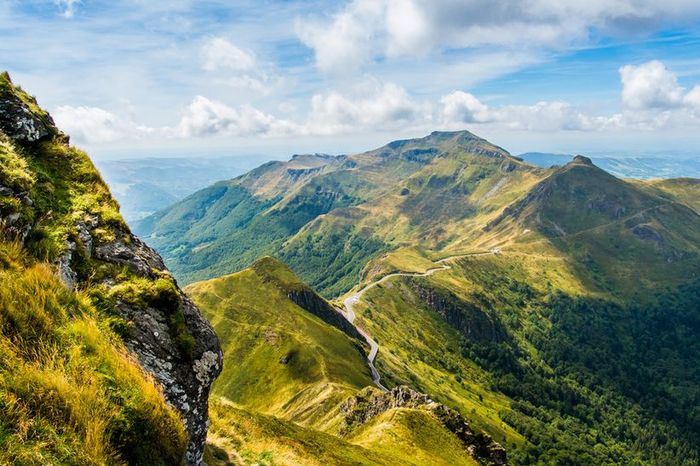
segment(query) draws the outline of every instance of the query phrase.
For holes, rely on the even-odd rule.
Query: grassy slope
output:
[[[377,361],[377,368],[390,386],[405,384],[434,397],[439,401],[458,410],[479,428],[489,433],[498,443],[508,439],[508,447],[513,443],[523,444],[524,440],[521,435],[501,420],[498,413],[509,408],[510,400],[501,394],[490,390],[488,374],[470,360],[461,357],[459,333],[444,322],[436,312],[428,309],[401,280],[392,280],[368,291],[359,309],[358,315],[362,323],[380,344],[380,352]]]
[[[541,254],[565,258],[589,289],[612,294],[628,299],[635,295],[638,300],[666,286],[676,286],[687,279],[689,271],[696,267],[700,251],[700,215],[684,203],[682,198],[663,197],[649,184],[619,180],[598,168],[584,163],[571,163],[556,171],[536,187],[530,194],[510,207],[487,235],[492,235],[489,241],[531,254]],[[675,193],[689,193],[679,185]],[[675,180],[667,180],[669,186]]]
[[[338,404],[351,393],[372,383],[362,344],[294,303],[287,296],[288,291],[300,283],[286,266],[271,259],[263,259],[250,268],[232,275],[190,285],[185,289],[213,325],[222,342],[226,361],[222,374],[214,385],[213,392],[250,409],[290,419],[300,423],[328,428]]]
[[[446,466],[459,465],[474,466],[480,463],[464,453],[464,448],[456,437],[446,432],[435,418],[421,410],[399,408],[390,410],[376,417],[352,433],[347,439],[354,444],[373,450],[383,452],[391,452],[402,464],[433,465],[442,465]]]
[[[620,299],[590,289],[566,259],[515,252],[462,259],[450,269],[425,278],[395,278],[365,293],[359,314],[362,323],[381,344],[377,365],[387,384],[407,383],[458,410],[504,445],[516,463],[569,461],[573,464],[598,464],[611,461],[692,464],[699,456],[693,440],[694,413],[682,413],[682,406],[692,405],[698,391],[692,388],[697,381],[696,357],[699,349],[691,337],[699,322],[687,311],[698,304],[688,291],[672,291],[679,301],[656,310],[650,306],[627,310],[616,304]],[[472,329],[478,329],[474,308],[483,311],[507,330],[504,341],[477,340],[453,324],[416,294],[415,283],[455,297]],[[567,297],[581,296],[590,314],[581,318],[581,310],[551,300],[557,290]],[[658,312],[666,313],[680,324],[658,324]],[[642,380],[649,391],[631,388]],[[643,343],[651,336],[664,343]],[[657,408],[664,399],[673,407]],[[610,364],[616,358],[621,364]]]
[[[167,405],[154,383],[126,353],[115,331],[125,331],[126,323],[115,317],[107,301],[101,299],[97,309],[95,297],[103,294],[100,286],[92,283],[76,293],[67,291],[46,262],[54,263],[66,250],[67,239],[76,239],[75,223],[93,215],[102,226],[94,231],[96,245],[112,239],[116,231],[126,227],[108,190],[86,154],[65,144],[63,136],[56,128],[50,127],[51,137],[41,142],[21,148],[0,132],[0,184],[19,192],[26,192],[32,202],[23,202],[16,197],[0,196],[0,211],[3,217],[17,216],[16,224],[33,226],[23,248],[17,245],[10,230],[3,230],[0,240],[0,345],[2,349],[0,387],[3,408],[0,433],[0,462],[16,464],[134,462],[154,464],[171,464],[179,462],[186,446],[186,437],[179,417]],[[131,279],[130,273],[83,257],[79,272],[96,280],[112,276],[125,283]],[[0,78],[0,92],[14,93],[38,116],[48,122],[47,115],[30,96],[12,84],[5,73]]]
[[[205,459],[210,466],[238,465],[289,466],[305,465],[314,466],[337,465],[382,465],[391,466],[397,464],[398,458],[385,451],[379,450],[375,451],[352,444],[337,437],[275,417],[250,411],[221,398],[213,398],[210,407],[211,426]]]
[[[14,244],[0,243],[0,255],[6,266],[0,269],[0,357],[0,462],[18,464],[80,464],[121,463],[125,461],[149,461],[153,464],[179,462],[184,449],[186,434],[177,414],[166,405],[162,394],[150,379],[130,357],[109,325],[91,305],[87,296],[67,291],[48,266],[42,264],[22,265],[26,261]]]
[[[681,178],[677,179],[659,180],[649,182],[648,184],[661,190],[669,194],[676,200],[685,204],[697,212],[700,212],[700,180],[691,178]]]
[[[372,383],[368,368],[358,342],[294,303],[287,296],[288,291],[303,286],[285,265],[266,257],[245,271],[188,286],[186,291],[209,318],[221,338],[225,356],[224,371],[215,384],[212,392],[220,398],[213,405],[209,452],[216,463],[225,459],[245,464],[260,460],[264,464],[406,464],[474,464],[458,440],[425,411],[409,409],[390,410],[342,440],[327,434],[341,434],[342,420],[339,405],[347,398]]]

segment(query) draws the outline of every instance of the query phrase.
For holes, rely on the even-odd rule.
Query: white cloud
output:
[[[700,118],[700,85],[696,85],[684,96],[683,101],[686,106]]]
[[[359,86],[352,94],[346,95],[336,92],[314,95],[311,100],[311,114],[306,126],[309,133],[316,134],[334,134],[368,129],[372,130],[396,128],[400,126],[404,127],[426,122],[431,119],[431,110],[430,105],[416,101],[408,95],[405,89],[393,83],[382,83],[371,81]]]
[[[346,9],[335,15],[329,28],[323,21],[296,21],[296,31],[299,38],[303,43],[315,51],[317,67],[326,72],[341,72],[362,65],[370,58],[374,46],[375,34],[379,31],[382,13],[384,9],[381,1],[367,0],[353,1]]]
[[[626,108],[639,110],[654,109],[667,109],[682,106],[684,89],[678,84],[676,76],[667,69],[664,64],[658,61],[652,61],[639,65],[625,65],[619,69],[622,85],[622,102]]]
[[[497,107],[490,107],[471,94],[460,91],[455,91],[441,98],[440,120],[444,125],[454,128],[466,124],[481,124],[504,129],[546,132],[569,131],[591,131],[631,129],[650,131],[665,128],[695,127],[700,123],[700,86],[696,86],[689,92],[679,85],[676,76],[659,61],[651,61],[640,65],[625,65],[619,69],[622,88],[621,96],[623,105],[622,112],[608,115],[593,115],[566,102],[557,101],[549,102],[544,101],[529,105],[505,105]]]
[[[225,39],[221,38],[213,38],[204,44],[202,51],[204,63],[203,68],[208,71],[214,71],[223,69],[227,69],[239,71],[246,71],[254,69],[257,65],[255,57],[251,54],[241,49]]]
[[[487,124],[504,129],[547,132],[556,131],[589,131],[609,128],[616,125],[616,117],[590,116],[565,102],[538,102],[532,105],[506,105],[492,108],[483,103],[473,95],[460,91],[455,91],[441,98],[441,122],[449,128],[458,128],[467,124]]]
[[[455,91],[450,94],[446,95],[441,98],[441,102],[443,106],[442,112],[443,120],[449,123],[472,123],[479,122],[481,123],[491,121],[493,117],[488,107],[477,99],[474,95],[460,91]]]
[[[385,26],[387,34],[390,39],[387,45],[387,55],[396,56],[426,53],[432,46],[430,38],[432,34],[431,27],[429,20],[419,6],[413,0],[392,0],[387,2]]]
[[[72,139],[82,143],[106,143],[130,137],[139,137],[152,131],[148,128],[136,125],[128,120],[121,119],[112,113],[100,108],[83,106],[76,107],[70,106],[59,106],[53,113],[57,126],[66,133],[70,135]]]
[[[235,108],[219,102],[213,101],[202,96],[197,96],[187,108],[175,132],[177,136],[186,138],[219,135],[239,136],[262,135],[276,135],[288,133],[292,130],[290,123],[280,120],[249,105],[245,105]]]
[[[664,20],[691,21],[700,17],[700,3],[692,0],[668,0],[661,3],[655,0],[593,0],[585,2],[578,0],[444,0],[353,0],[333,16],[325,20],[297,21],[297,34],[303,43],[314,50],[318,67],[323,71],[344,71],[384,57],[421,55],[433,49],[457,48],[462,49],[491,46],[520,51],[539,48],[559,50],[577,44],[587,43],[591,30],[615,34],[642,30],[652,30]]]
[[[234,88],[250,90],[264,94],[268,94],[281,80],[275,76],[271,75],[252,53],[243,50],[224,38],[218,37],[207,41],[202,48],[203,69],[218,76],[218,81]]]

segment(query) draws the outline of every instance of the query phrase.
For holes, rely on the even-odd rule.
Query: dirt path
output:
[[[370,350],[367,359],[375,385],[385,392],[389,390],[385,386],[381,384],[381,377],[374,364],[379,350],[379,346],[369,333],[355,323],[356,317],[354,310],[355,305],[359,303],[363,294],[372,288],[394,277],[423,277],[430,276],[437,272],[450,269],[452,267],[445,263],[465,257],[493,254],[498,251],[492,251],[449,256],[435,262],[438,266],[429,269],[424,272],[419,273],[403,272],[395,272],[384,276],[380,279],[367,285],[355,293],[351,295],[343,301],[343,309],[338,309],[347,321],[354,325],[357,330],[369,344]]]

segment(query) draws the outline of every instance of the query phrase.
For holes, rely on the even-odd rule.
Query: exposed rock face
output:
[[[126,346],[137,355],[140,362],[162,385],[167,401],[182,414],[189,436],[189,442],[186,460],[189,465],[202,465],[203,450],[208,428],[208,398],[211,385],[222,370],[223,356],[216,334],[195,305],[178,289],[175,304],[176,310],[150,306],[144,311],[123,302],[118,302],[117,307],[122,317],[133,324],[130,334],[125,339]],[[81,253],[101,261],[127,267],[136,275],[146,278],[154,279],[166,269],[159,255],[139,239],[127,231],[121,232],[121,236],[112,242],[93,247],[91,231],[98,225],[81,224],[78,229],[81,239],[80,244],[74,247],[82,248]],[[189,355],[185,356],[173,337],[169,320],[173,312],[181,313],[184,317],[187,334],[194,339],[194,347]],[[70,270],[72,263],[69,256],[67,265]],[[108,278],[105,285],[113,285]],[[72,276],[67,272],[61,275]]]
[[[631,230],[633,234],[637,237],[642,240],[651,242],[655,243],[657,247],[661,247],[663,245],[664,241],[663,237],[655,230],[649,225],[643,224],[639,224],[634,226]]]
[[[49,127],[53,126],[53,122],[48,115],[45,119],[39,117],[31,111],[28,105],[13,93],[0,91],[0,128],[6,135],[15,140],[22,143],[29,143],[38,141],[50,135]]]
[[[475,433],[467,421],[458,412],[432,400],[427,395],[415,391],[405,386],[399,386],[386,393],[380,392],[373,389],[365,390],[356,396],[350,398],[343,403],[341,410],[345,416],[346,429],[350,429],[356,425],[363,424],[375,417],[391,409],[400,408],[421,409],[431,413],[448,430],[457,436],[474,458],[489,465],[507,465],[507,456],[505,450],[489,436],[483,433]]]
[[[116,299],[116,310],[131,327],[123,337],[126,347],[136,355],[140,363],[162,385],[166,400],[181,413],[190,440],[184,461],[191,465],[201,465],[208,424],[208,398],[210,386],[222,370],[223,355],[216,335],[197,307],[174,285],[166,303],[148,306],[147,310]],[[59,276],[68,287],[79,287],[92,281],[95,264],[114,265],[127,268],[136,276],[152,280],[170,276],[160,256],[131,233],[127,228],[102,225],[97,214],[88,214],[75,223],[73,231],[68,237],[63,253],[56,261]],[[0,88],[0,133],[30,150],[32,143],[51,138],[54,142],[67,145],[69,139],[56,129],[50,116],[35,106],[35,102],[23,94],[21,98],[6,86]],[[12,212],[3,216],[0,212],[0,235],[23,243],[34,227],[35,215],[27,214],[33,204],[27,193],[0,184],[0,196],[13,198],[21,203],[25,212]],[[115,274],[102,275],[101,282],[108,289],[117,285],[120,279]],[[113,230],[115,238],[111,240],[98,240],[97,228]],[[182,329],[180,334],[173,334],[173,315],[184,321],[179,323]],[[187,339],[187,352],[176,339],[184,335]],[[3,81],[9,83],[9,78],[4,74]]]
[[[12,240],[24,241],[31,230],[32,225],[22,216],[21,212],[6,212],[4,216],[0,211],[0,236]],[[17,192],[11,188],[0,185],[0,197],[14,198],[19,200],[25,205],[31,205],[33,202],[26,192]]]
[[[339,329],[351,337],[364,341],[364,337],[361,336],[355,327],[351,324],[337,311],[326,301],[311,289],[299,289],[287,292],[287,297],[300,307],[319,317],[327,323]]]
[[[593,163],[591,159],[582,155],[577,155],[571,160],[575,163],[579,163],[589,165],[593,165]]]

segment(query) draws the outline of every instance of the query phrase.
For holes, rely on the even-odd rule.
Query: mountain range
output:
[[[131,224],[170,206],[199,190],[221,180],[237,177],[254,168],[259,164],[260,156],[252,157],[237,156],[233,157],[196,156],[198,157],[159,157],[104,159],[95,159],[96,165],[120,205],[120,211],[126,221]],[[618,177],[643,179],[685,177],[700,177],[700,164],[697,159],[672,157],[607,157],[591,157],[596,165]],[[571,161],[573,155],[530,152],[517,155],[527,162],[543,168],[548,168],[554,165],[563,165]]]
[[[620,179],[581,155],[552,167],[538,167],[467,131],[435,132],[423,138],[397,141],[364,153],[336,156],[310,154],[265,164],[233,179],[216,182],[134,225],[148,244],[131,232],[107,186],[86,154],[74,147],[35,100],[3,74],[0,78],[0,441],[0,463],[23,464],[397,465],[613,464],[696,465],[700,460],[700,179]]]
[[[219,182],[146,219],[134,227],[160,252],[181,282],[192,283],[186,288],[214,325],[236,343],[252,337],[265,351],[249,345],[224,352],[225,364],[241,363],[266,381],[292,379],[309,383],[290,392],[257,390],[244,375],[224,377],[214,384],[214,392],[235,404],[238,415],[269,416],[336,436],[379,453],[398,454],[389,439],[414,439],[402,448],[420,464],[456,464],[432,449],[455,451],[433,441],[422,444],[417,439],[434,438],[440,430],[415,431],[426,422],[410,421],[391,411],[391,421],[359,413],[360,431],[368,435],[348,433],[345,397],[363,379],[359,365],[342,381],[329,381],[323,369],[309,377],[310,365],[281,364],[294,341],[314,332],[269,314],[287,308],[252,292],[251,276],[272,284],[280,278],[260,278],[261,266],[272,276],[296,274],[293,282],[317,291],[370,338],[357,339],[382,378],[370,394],[360,391],[354,403],[373,413],[377,406],[405,407],[382,398],[407,390],[450,409],[468,422],[471,430],[504,448],[512,464],[694,464],[698,459],[698,398],[700,231],[699,180],[690,178],[659,180],[618,179],[582,155],[552,169],[534,166],[470,132],[435,132],[423,138],[398,141],[368,152],[344,156],[305,155],[283,162],[271,162],[233,180]],[[231,431],[222,428],[217,446],[226,455],[236,450]],[[339,338],[322,337],[306,346],[329,349]],[[274,458],[284,457],[284,442],[266,442]],[[277,324],[297,336],[275,340]],[[243,319],[258,330],[225,323],[227,319]],[[268,429],[269,418],[256,417],[256,429]],[[261,360],[266,372],[272,366],[285,376],[260,374]],[[471,457],[478,461],[501,461],[492,454]],[[324,367],[341,367],[329,355]],[[343,350],[347,362],[359,360]],[[373,375],[364,368],[364,384]],[[297,459],[310,454],[296,449]],[[221,422],[240,422],[222,415]],[[378,349],[375,360],[370,339]]]

